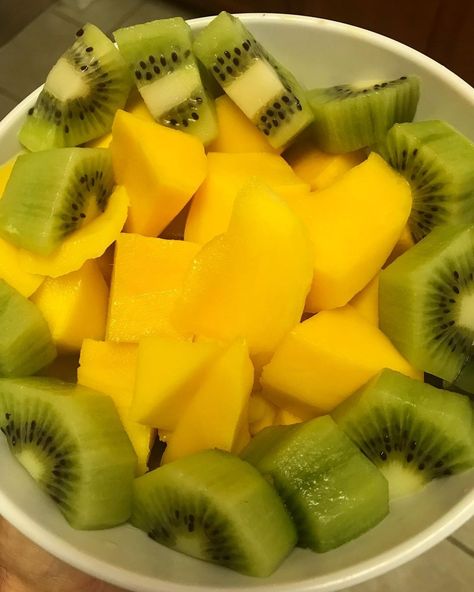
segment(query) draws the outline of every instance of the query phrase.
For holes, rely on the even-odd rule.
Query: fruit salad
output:
[[[182,18],[163,19],[118,30],[113,41],[90,23],[78,30],[74,42],[53,67],[18,136],[25,150],[0,168],[0,429],[11,451],[74,529],[104,529],[128,522],[158,544],[250,576],[270,576],[297,545],[320,554],[339,547],[379,524],[390,511],[390,501],[474,466],[473,408],[474,374],[474,145],[446,121],[413,121],[423,84],[408,72],[395,79],[372,82],[343,81],[335,87],[307,89],[265,49],[239,19],[223,11],[195,36]]]

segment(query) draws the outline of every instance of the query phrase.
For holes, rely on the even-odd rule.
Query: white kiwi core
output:
[[[87,96],[89,92],[89,87],[84,79],[84,75],[76,70],[74,66],[69,61],[64,58],[60,58],[50,71],[46,80],[45,89],[60,101],[64,102],[78,98]]]
[[[463,295],[460,301],[458,310],[457,325],[474,333],[474,290],[469,293]]]
[[[44,463],[33,450],[29,449],[23,449],[15,456],[18,460],[31,476],[37,481],[42,481],[46,474],[47,470]]]

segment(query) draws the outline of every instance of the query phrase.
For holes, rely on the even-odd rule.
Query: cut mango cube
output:
[[[108,395],[113,399],[122,422],[138,457],[138,475],[147,472],[147,463],[153,438],[153,432],[149,427],[138,424],[130,419],[130,408],[133,396],[135,382],[138,348],[137,344],[128,344],[98,341],[87,339],[83,342],[80,358],[80,366],[77,372],[78,383],[97,391]]]
[[[351,306],[368,321],[372,324],[378,327],[379,323],[379,274],[377,274],[362,291],[357,294],[350,302]]]
[[[229,344],[217,357],[201,381],[198,389],[183,411],[175,430],[169,435],[162,463],[166,463],[201,450],[216,448],[232,452],[240,444],[244,426],[248,420],[248,403],[253,384],[253,367],[249,358],[247,346],[243,339],[238,339]]]
[[[384,265],[386,267],[415,244],[412,234],[408,225],[406,225],[403,230],[398,240],[388,258]]]
[[[108,303],[108,289],[97,263],[93,260],[88,260],[81,269],[58,278],[47,278],[37,292],[33,295],[32,301],[36,304],[48,323],[53,339],[60,353],[79,351],[85,338],[100,340],[104,338]]]
[[[249,431],[252,436],[258,433],[266,427],[273,425],[277,414],[277,409],[274,405],[257,393],[255,393],[250,397],[248,414],[249,420]]]
[[[211,342],[190,342],[161,337],[145,337],[140,340],[138,354],[138,364],[134,397],[131,409],[131,417],[135,421],[163,430],[171,431],[175,429],[183,410],[198,388],[201,379],[213,359],[219,351],[219,346]]]
[[[159,335],[180,338],[181,334],[175,327],[172,321],[172,314],[181,289],[184,277],[200,246],[190,242],[169,240],[122,233],[117,239],[115,249],[115,260],[111,287],[107,328],[107,339],[115,341],[136,342],[143,336],[152,335]]]
[[[203,244],[220,234],[225,232],[228,228],[235,199],[240,190],[252,179],[256,178],[267,185],[278,193],[283,194],[287,191],[301,193],[309,190],[309,185],[303,182],[292,170],[282,157],[275,154],[263,153],[235,154],[215,153],[208,153],[208,172],[205,180],[197,192],[192,201],[185,228],[185,239],[191,241]]]
[[[351,307],[347,306],[339,309],[321,312],[300,324],[287,335],[278,348],[270,363],[264,367],[261,380],[264,396],[275,404],[284,408],[304,419],[329,412],[384,368],[391,368],[414,378],[422,378],[422,374],[412,367],[401,355],[382,332],[367,321]]]
[[[291,412],[286,409],[278,408],[276,415],[274,419],[273,425],[293,425],[305,421],[300,417]]]
[[[203,145],[196,137],[178,130],[171,129],[154,122],[147,121],[119,109],[115,117],[112,129],[113,139],[111,145],[114,169],[117,181],[125,186],[130,196],[130,210],[125,229],[129,232],[134,232],[150,236],[155,236],[161,233],[191,198],[205,178],[207,170],[207,162]]]

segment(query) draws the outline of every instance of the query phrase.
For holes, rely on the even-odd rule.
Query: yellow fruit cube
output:
[[[303,418],[296,415],[286,409],[278,408],[276,415],[274,419],[273,425],[291,425],[303,422]]]
[[[256,178],[267,185],[278,193],[283,194],[288,191],[301,193],[309,190],[309,186],[297,177],[285,160],[276,154],[264,153],[231,154],[217,153],[208,153],[208,172],[205,180],[197,192],[192,201],[186,223],[184,239],[203,244],[227,230],[230,220],[235,199],[240,190],[252,179]]]
[[[138,457],[138,475],[147,472],[147,463],[153,438],[153,432],[149,427],[138,424],[130,419],[130,408],[133,396],[135,382],[138,348],[137,344],[129,344],[97,341],[87,338],[83,343],[80,358],[80,365],[77,372],[78,383],[97,391],[108,395],[113,399],[123,424]]]
[[[128,232],[134,232],[151,236],[157,236],[181,210],[194,194],[206,176],[207,162],[203,144],[196,137],[178,130],[171,129],[154,122],[147,121],[119,109],[115,117],[112,129],[113,139],[111,145],[114,169],[117,181],[126,187],[130,198],[130,209],[125,228]]]
[[[386,267],[415,244],[412,234],[408,225],[406,225],[403,230],[398,240],[388,258],[384,265]]]
[[[216,448],[233,452],[237,445],[241,445],[241,437],[244,424],[248,421],[248,403],[253,384],[253,367],[249,358],[247,346],[243,339],[237,339],[229,344],[217,357],[201,381],[200,386],[182,412],[176,428],[169,436],[162,462],[166,463],[201,450]]]
[[[249,418],[249,430],[251,435],[253,436],[266,427],[273,425],[277,414],[277,409],[274,405],[257,393],[255,393],[250,397],[248,414]]]
[[[115,341],[136,342],[143,336],[158,335],[180,338],[181,334],[175,327],[172,321],[172,314],[181,289],[185,274],[200,246],[186,241],[176,241],[123,233],[117,239],[115,249],[115,259],[111,286],[107,327],[107,339]]]
[[[347,306],[339,309],[321,312],[300,324],[287,335],[278,348],[269,364],[264,367],[261,380],[264,396],[274,403],[305,419],[315,415],[328,413],[340,403],[384,368],[390,368],[415,378],[423,376],[409,364],[394,347],[386,336],[376,327],[367,321],[351,307]]]
[[[198,388],[201,379],[219,350],[219,345],[209,342],[190,342],[161,337],[145,337],[140,340],[138,354],[138,364],[134,397],[131,409],[131,416],[133,420],[162,430],[170,431],[174,430],[183,411],[191,398]]]
[[[97,263],[93,260],[89,260],[79,270],[57,278],[47,278],[33,296],[32,301],[36,304],[48,323],[53,339],[60,353],[80,351],[84,338],[88,338],[100,340],[104,338],[108,303],[108,289]]]
[[[177,327],[190,336],[202,336],[223,341],[228,341],[237,337],[244,337],[247,341],[252,358],[257,367],[266,363],[285,334],[299,322],[312,276],[311,248],[301,223],[286,204],[266,186],[255,182],[250,184],[236,199],[228,231],[204,245],[195,258],[184,281],[182,295],[177,304],[175,319]]]
[[[370,323],[378,327],[379,323],[379,306],[378,302],[379,286],[379,274],[377,274],[362,291],[355,295],[349,304]]]

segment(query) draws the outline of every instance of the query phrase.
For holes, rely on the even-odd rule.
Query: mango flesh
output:
[[[296,176],[290,167],[283,158],[275,154],[263,153],[229,154],[217,153],[208,153],[208,172],[205,180],[193,198],[187,219],[184,236],[186,240],[204,244],[216,236],[225,232],[228,228],[236,196],[251,179],[255,178],[264,183],[280,194],[305,192],[309,191],[309,186]]]
[[[312,312],[331,309],[343,306],[371,280],[381,268],[397,241],[407,221],[411,208],[412,200],[410,188],[405,179],[391,169],[379,155],[373,153],[361,164],[353,168],[327,189],[289,202],[291,206],[304,222],[313,245],[314,277],[312,287],[308,296],[305,310]]]
[[[410,229],[408,225],[406,225],[403,230],[398,240],[388,258],[384,265],[386,267],[401,255],[413,246],[414,246],[415,242],[411,233]]]
[[[207,170],[207,161],[203,145],[196,137],[177,130],[171,129],[154,122],[147,121],[119,109],[115,117],[112,129],[112,140],[111,147],[115,174],[117,182],[125,186],[130,196],[130,208],[125,230],[151,236],[159,235],[191,198],[205,178]]]
[[[303,422],[302,418],[287,410],[288,409],[279,408],[274,419],[273,425],[292,425]]]
[[[173,431],[176,427],[183,410],[198,388],[204,374],[219,350],[218,344],[210,342],[188,342],[162,337],[145,337],[140,340],[138,352],[138,363],[134,396],[131,411],[131,416],[133,420],[162,430]]]
[[[372,324],[378,327],[379,325],[379,274],[377,274],[362,291],[355,295],[349,304],[363,317]]]
[[[182,294],[176,305],[176,325],[184,334],[226,341],[243,336],[247,341],[251,357],[257,368],[267,362],[284,336],[300,320],[312,276],[311,248],[301,223],[286,204],[266,186],[256,182],[248,185],[236,199],[228,231],[204,245],[195,257],[184,280]]]
[[[138,353],[138,346],[134,344],[115,343],[86,339],[83,343],[80,356],[80,365],[77,372],[78,383],[97,391],[108,395],[113,399],[125,430],[128,435],[138,457],[138,475],[147,472],[147,463],[153,438],[153,433],[150,427],[140,425],[130,419],[130,408],[133,397]]]
[[[243,339],[236,339],[224,349],[211,365],[201,381],[199,387],[190,401],[182,411],[181,416],[175,430],[167,437],[167,446],[162,459],[163,464],[201,450],[216,448],[228,451],[234,451],[236,447],[242,445],[241,439],[244,426],[248,421],[248,403],[253,384],[253,367],[249,358],[247,345]]]
[[[159,335],[180,338],[181,334],[172,321],[173,312],[179,296],[185,274],[200,246],[186,241],[176,241],[131,234],[121,233],[116,242],[114,267],[110,293],[109,310],[106,335],[108,340],[130,342],[137,342],[141,337],[149,335]]]
[[[384,368],[391,368],[414,378],[422,378],[422,374],[411,366],[394,347],[389,340],[380,330],[357,313],[350,305],[339,309],[321,312],[300,324],[287,334],[275,353],[270,363],[264,367],[261,380],[264,396],[274,403],[305,419],[312,416],[329,412]]]
[[[47,278],[31,299],[36,304],[48,323],[53,339],[60,353],[71,353],[80,350],[84,339],[88,338],[100,340],[104,338],[108,304],[108,289],[97,263],[93,260],[89,260],[79,270],[57,278]]]
[[[249,431],[252,436],[267,427],[273,425],[277,414],[277,408],[271,403],[259,394],[257,393],[251,395],[249,402],[248,416],[249,424]]]

